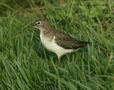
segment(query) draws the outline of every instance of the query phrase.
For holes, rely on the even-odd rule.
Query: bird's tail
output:
[[[89,44],[90,46],[90,42],[82,41],[78,41],[78,48],[84,48],[88,46]]]

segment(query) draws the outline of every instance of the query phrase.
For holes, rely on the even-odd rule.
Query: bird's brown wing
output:
[[[66,49],[76,49],[80,48],[85,47],[87,46],[88,42],[83,41],[79,41],[66,34],[62,32],[57,32],[55,35],[55,40],[58,45]]]

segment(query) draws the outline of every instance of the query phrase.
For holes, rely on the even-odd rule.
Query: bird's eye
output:
[[[40,22],[37,22],[37,24],[40,24]]]

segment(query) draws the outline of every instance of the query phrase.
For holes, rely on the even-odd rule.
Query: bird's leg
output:
[[[58,63],[60,63],[61,57],[58,57]]]
[[[56,64],[60,64],[60,60],[61,58],[58,54],[57,56],[58,60],[56,60]]]
[[[58,64],[59,66],[60,62],[62,55],[59,53],[60,54],[56,53],[58,60],[57,59],[56,64]]]

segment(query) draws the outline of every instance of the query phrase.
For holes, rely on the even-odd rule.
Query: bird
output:
[[[39,30],[40,30],[40,38],[41,42],[46,49],[56,54],[58,58],[59,62],[60,62],[62,56],[64,56],[66,54],[74,52],[81,48],[87,47],[88,43],[89,42],[85,41],[78,40],[72,37],[68,34],[64,33],[66,32],[59,31],[53,28],[52,27],[47,20],[40,20],[42,21],[37,20],[34,24],[34,27]]]

